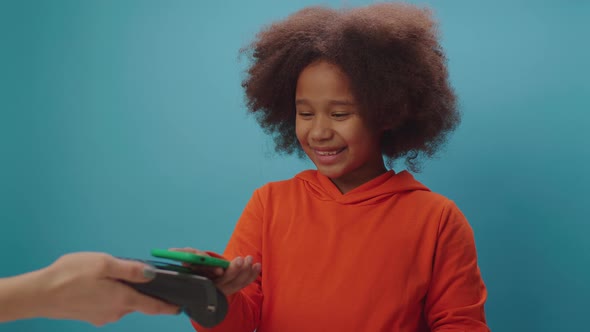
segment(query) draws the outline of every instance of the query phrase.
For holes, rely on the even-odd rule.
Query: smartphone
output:
[[[151,249],[151,255],[155,257],[164,258],[177,261],[193,264],[209,266],[216,267],[220,267],[226,269],[229,267],[230,262],[226,260],[213,257],[205,256],[186,252],[172,251],[164,249]]]

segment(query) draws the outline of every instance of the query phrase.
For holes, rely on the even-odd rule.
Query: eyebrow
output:
[[[339,106],[343,105],[344,106],[352,106],[356,105],[356,103],[348,100],[329,100],[328,102],[330,105]],[[310,105],[311,103],[306,99],[297,99],[295,102],[296,105]]]

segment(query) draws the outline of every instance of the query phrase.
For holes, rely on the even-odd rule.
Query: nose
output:
[[[329,139],[332,137],[333,133],[331,126],[331,120],[322,115],[318,115],[313,118],[311,127],[310,132],[310,138],[314,141],[324,141]]]

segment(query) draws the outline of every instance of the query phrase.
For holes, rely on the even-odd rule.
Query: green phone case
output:
[[[226,260],[213,257],[198,255],[192,253],[173,251],[168,250],[164,249],[151,249],[151,255],[155,257],[164,258],[187,263],[210,266],[219,267],[226,269],[229,267],[230,262]]]

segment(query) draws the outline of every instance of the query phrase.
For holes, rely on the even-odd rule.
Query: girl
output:
[[[233,260],[227,271],[216,271],[215,283],[228,297],[230,308],[226,319],[211,331],[419,331],[488,331],[484,313],[486,290],[478,267],[473,233],[465,217],[452,201],[431,191],[406,171],[387,170],[394,160],[405,158],[410,170],[418,170],[418,157],[432,156],[459,122],[455,96],[449,84],[445,61],[429,11],[403,4],[378,4],[349,10],[335,10],[318,7],[306,8],[264,29],[244,52],[251,56],[251,65],[243,83],[249,108],[265,131],[273,135],[278,152],[306,154],[318,169],[302,171],[291,179],[267,184],[255,191],[238,222],[222,257]],[[197,331],[208,330],[192,322]],[[185,250],[202,254],[200,250]]]

